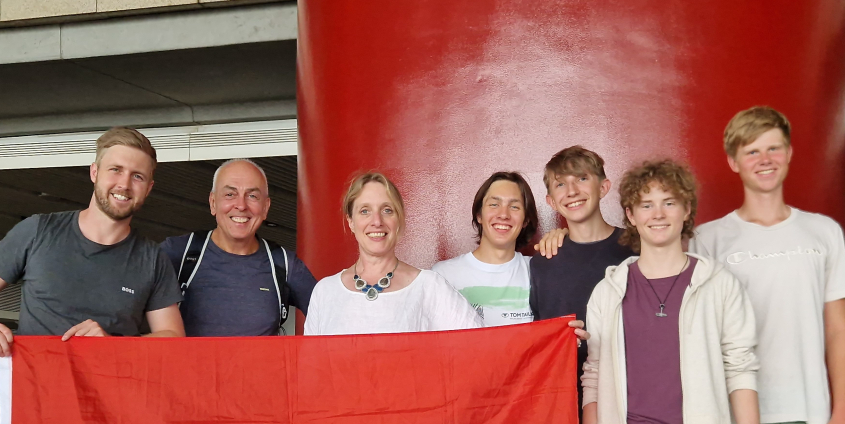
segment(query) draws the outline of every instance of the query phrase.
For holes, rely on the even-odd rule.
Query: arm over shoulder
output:
[[[184,235],[182,236],[170,237],[160,244],[160,249],[164,252],[176,273],[178,273],[187,247],[189,235]]]

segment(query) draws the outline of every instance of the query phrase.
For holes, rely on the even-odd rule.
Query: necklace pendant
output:
[[[366,291],[365,296],[366,294],[366,299],[370,301],[373,301],[377,299],[379,293],[375,287],[371,287]]]
[[[362,279],[357,275],[355,275],[354,278],[354,285],[357,290],[363,290],[366,286],[367,285],[366,281]]]
[[[668,315],[664,313],[664,309],[665,305],[661,304],[660,307],[660,311],[654,314],[658,317],[667,317]]]

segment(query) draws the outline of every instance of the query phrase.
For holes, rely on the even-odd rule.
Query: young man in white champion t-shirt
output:
[[[700,226],[690,244],[690,251],[719,260],[742,282],[748,293],[755,311],[759,341],[757,352],[760,363],[758,382],[761,423],[794,422],[812,424],[845,423],[845,243],[841,226],[828,217],[790,207],[784,202],[783,185],[793,153],[790,140],[791,127],[785,116],[770,107],[755,107],[738,113],[728,124],[724,134],[724,146],[731,169],[739,174],[744,186],[744,201],[741,207],[722,218]]]

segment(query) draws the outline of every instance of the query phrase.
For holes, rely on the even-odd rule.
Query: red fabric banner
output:
[[[381,335],[300,337],[155,339],[151,338],[76,338],[64,343],[56,337],[17,337],[12,362],[12,423],[21,423],[251,423],[561,423],[577,423],[576,365],[576,341],[568,317],[523,325],[463,331]]]

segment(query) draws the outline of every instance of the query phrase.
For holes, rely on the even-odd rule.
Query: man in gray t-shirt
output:
[[[133,213],[139,209],[152,188],[156,154],[146,137],[134,130],[126,128],[113,128],[98,139],[96,159],[89,170],[95,191],[86,210],[32,216],[16,225],[0,243],[0,290],[10,283],[23,282],[23,292],[19,335],[62,335],[64,340],[77,336],[139,335],[142,320],[146,318],[152,331],[149,336],[184,336],[184,330],[177,304],[181,299],[174,271],[155,243],[137,236],[129,227]],[[8,356],[13,338],[8,328],[0,324],[0,355]]]

